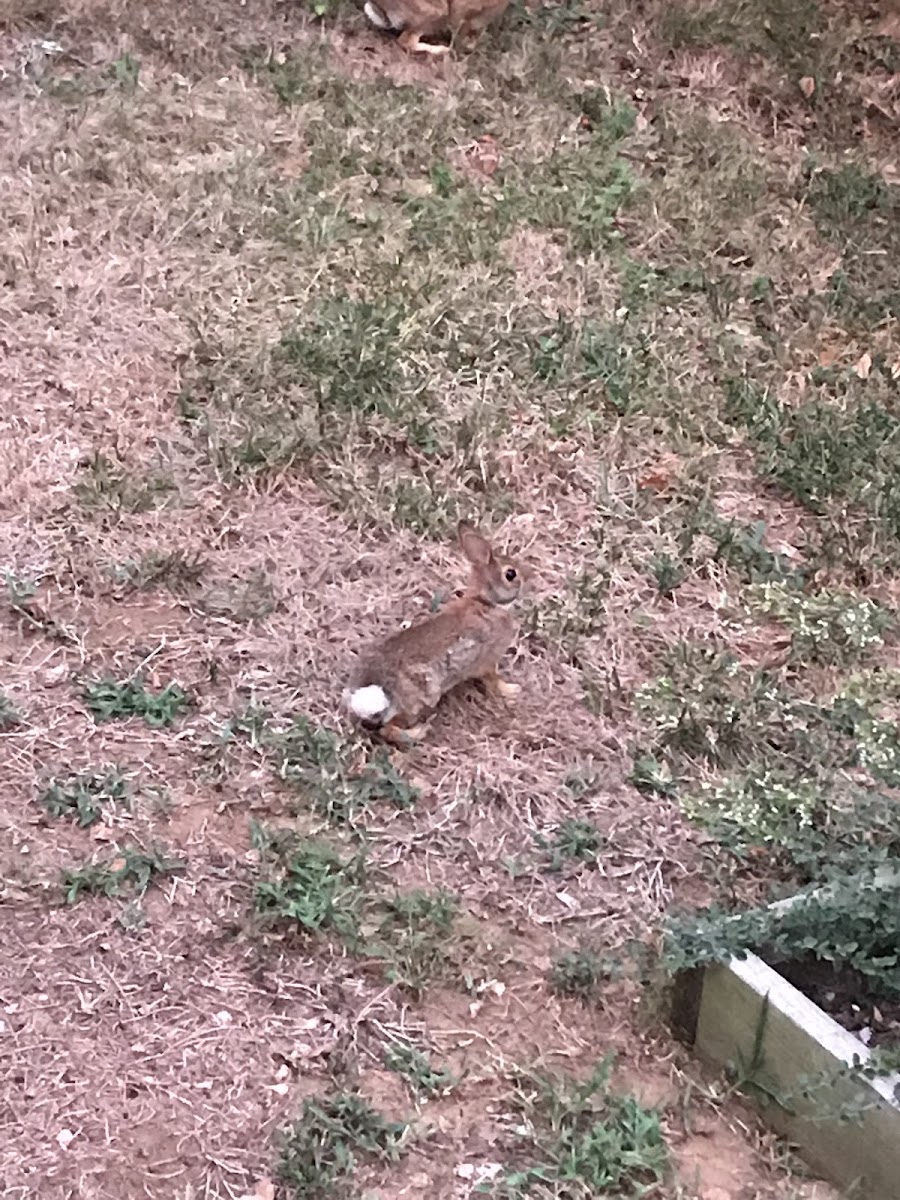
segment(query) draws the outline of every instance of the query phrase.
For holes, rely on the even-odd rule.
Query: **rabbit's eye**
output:
[[[509,567],[505,572],[505,577],[507,581],[511,583],[515,581],[517,577],[517,571],[513,568]]]

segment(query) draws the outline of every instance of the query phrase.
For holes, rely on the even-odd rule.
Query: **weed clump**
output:
[[[597,1066],[585,1083],[566,1079],[523,1078],[518,1093],[518,1107],[522,1110],[528,1143],[517,1155],[521,1165],[506,1168],[493,1182],[481,1186],[480,1192],[504,1200],[527,1196],[536,1188],[546,1189],[561,1200],[579,1200],[586,1195],[636,1197],[663,1180],[668,1158],[658,1112],[640,1104],[635,1098],[615,1092],[610,1086],[610,1060]]]
[[[125,805],[128,801],[128,790],[126,778],[118,768],[110,767],[103,771],[72,774],[50,780],[38,801],[52,818],[73,818],[79,827],[85,828],[94,824],[102,818],[104,811]]]
[[[125,892],[133,893],[137,897],[142,897],[155,879],[184,869],[184,862],[156,848],[145,851],[134,847],[127,847],[119,853],[102,861],[89,863],[63,871],[63,882],[66,904],[73,904],[84,895],[100,895],[110,898],[116,897]]]
[[[85,684],[81,696],[97,722],[119,719],[126,719],[136,716],[141,717],[148,725],[159,728],[171,726],[177,717],[189,709],[190,701],[188,695],[178,684],[172,683],[155,692],[136,679],[120,681],[108,677]]]
[[[279,1181],[295,1200],[335,1200],[346,1196],[358,1161],[395,1161],[403,1151],[407,1126],[404,1122],[389,1122],[356,1092],[343,1092],[330,1097],[305,1100],[300,1118],[282,1133],[277,1175]]]

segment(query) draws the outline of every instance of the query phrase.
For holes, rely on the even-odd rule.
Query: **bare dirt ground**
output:
[[[715,897],[717,854],[670,797],[629,783],[642,724],[632,700],[676,641],[724,642],[748,669],[774,654],[771,624],[740,609],[729,564],[711,560],[682,579],[674,601],[659,583],[660,559],[678,543],[672,517],[714,481],[714,509],[723,520],[765,521],[768,548],[801,559],[811,514],[759,484],[743,438],[716,439],[698,416],[715,386],[708,344],[732,337],[756,363],[766,336],[748,317],[751,278],[800,280],[813,309],[830,279],[821,231],[790,193],[806,133],[781,97],[750,105],[768,77],[742,75],[739,50],[677,43],[656,12],[557,8],[515,21],[470,57],[439,64],[407,59],[348,7],[315,24],[299,4],[8,2],[0,17],[0,551],[10,596],[0,623],[0,686],[11,716],[0,735],[0,1172],[6,1197],[266,1197],[277,1172],[279,1135],[311,1097],[356,1089],[389,1119],[413,1119],[415,1134],[399,1161],[361,1163],[351,1187],[368,1197],[463,1197],[521,1149],[530,1074],[558,1070],[580,1078],[612,1052],[616,1085],[658,1113],[670,1164],[646,1195],[701,1200],[825,1200],[827,1187],[810,1181],[743,1105],[669,1039],[652,997],[631,980],[608,980],[586,1003],[550,986],[551,965],[579,945],[612,954],[633,940],[655,947],[665,912]],[[512,711],[468,690],[443,706],[426,744],[386,764],[344,724],[337,703],[355,649],[461,582],[461,564],[446,534],[461,511],[478,515],[530,568],[522,641],[504,669],[523,689]],[[252,904],[267,852],[250,823],[321,834],[346,854],[367,847],[366,895],[450,891],[459,913],[426,983],[409,985],[362,945],[260,923]],[[870,338],[794,313],[789,355],[771,354],[785,396],[827,345],[843,361],[892,351],[895,327],[883,321]],[[155,691],[177,682],[191,703],[170,725],[94,718],[83,697],[92,681],[135,679]],[[49,782],[112,767],[130,795],[83,829],[38,803]],[[178,860],[143,887],[66,899],[64,882],[135,851]],[[646,263],[703,271],[718,256],[740,275],[738,292],[710,317],[689,287],[675,300]],[[642,341],[603,343],[585,384],[565,383],[584,320],[611,322],[626,303],[642,314]],[[418,1100],[384,1059],[395,1044],[412,1044],[458,1078],[446,1095]],[[878,111],[896,113],[897,94],[880,75],[871,85],[868,150],[889,184],[898,177]],[[547,867],[547,849],[569,821],[595,828],[602,852]],[[626,151],[556,162],[594,127],[616,144],[619,100],[633,109]],[[287,753],[283,733],[298,714],[332,740]],[[619,160],[644,184],[632,206],[613,211]],[[373,761],[386,793],[357,795],[358,773]],[[391,802],[401,779],[419,791],[411,807]],[[682,487],[671,509],[653,510],[657,496]],[[329,804],[344,789],[352,812]]]

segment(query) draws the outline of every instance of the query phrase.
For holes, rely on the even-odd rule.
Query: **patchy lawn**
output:
[[[0,1171],[8,1197],[285,1197],[656,1196],[663,1200],[825,1200],[722,1081],[708,1078],[665,1034],[659,988],[643,982],[632,947],[655,951],[665,914],[793,883],[809,872],[809,827],[898,847],[900,660],[895,626],[900,556],[900,25],[887,9],[765,0],[520,7],[468,57],[409,60],[347,4],[315,24],[299,2],[9,0],[0,16],[0,562],[7,574],[1,622]],[[356,648],[441,602],[463,569],[448,537],[460,515],[483,521],[529,568],[522,636],[507,671],[524,689],[513,711],[466,690],[443,706],[425,746],[393,756],[354,735],[336,706]]]

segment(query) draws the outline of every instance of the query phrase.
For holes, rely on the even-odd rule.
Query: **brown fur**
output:
[[[508,8],[509,0],[374,0],[392,30],[400,31],[399,44],[409,52],[419,51],[435,54],[447,53],[448,47],[424,42],[420,39],[437,38],[448,34],[470,46],[489,25],[500,19]]]
[[[459,545],[472,566],[469,585],[463,595],[447,603],[437,614],[393,635],[368,650],[353,677],[350,691],[375,684],[383,688],[391,703],[390,717],[380,731],[388,740],[403,741],[430,715],[444,695],[463,682],[479,679],[491,694],[509,698],[518,690],[498,677],[498,662],[517,636],[517,621],[506,606],[518,597],[522,581],[521,568],[507,560],[496,557],[488,540],[463,521],[459,527]],[[515,570],[515,580],[507,581],[506,571]]]

